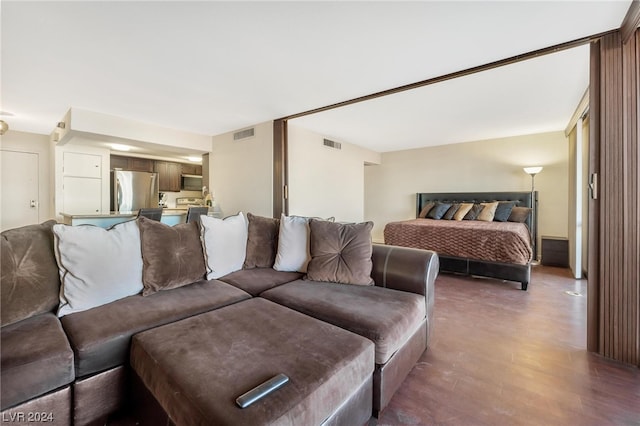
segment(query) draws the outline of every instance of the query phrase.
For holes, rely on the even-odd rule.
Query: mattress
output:
[[[463,221],[423,219],[410,220],[388,223],[385,227],[384,232],[385,244],[432,250],[443,256],[447,256],[495,262],[526,265],[532,260],[532,249],[531,238],[528,227],[524,223],[506,222]]]

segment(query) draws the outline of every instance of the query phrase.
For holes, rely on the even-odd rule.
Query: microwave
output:
[[[202,191],[202,187],[203,183],[202,176],[198,175],[183,174],[181,177],[181,190],[194,191]]]

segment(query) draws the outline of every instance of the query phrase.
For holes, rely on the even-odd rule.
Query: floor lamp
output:
[[[534,183],[535,175],[539,173],[543,170],[543,166],[535,166],[533,167],[524,167],[523,170],[531,176],[531,195],[533,204],[531,225],[532,229],[532,234],[536,240],[534,243],[535,249],[533,264],[538,264],[538,258],[539,260],[538,252],[537,229],[537,219],[538,201],[535,195],[535,187]]]

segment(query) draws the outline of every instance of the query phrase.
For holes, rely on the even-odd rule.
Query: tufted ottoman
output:
[[[364,424],[370,418],[372,407],[372,376],[374,368],[374,347],[372,341],[261,298],[255,298],[137,334],[133,339],[131,351],[131,365],[142,383],[162,408],[169,420],[177,425],[275,425]],[[235,398],[279,373],[283,373],[291,379],[282,387],[244,409],[237,407]]]

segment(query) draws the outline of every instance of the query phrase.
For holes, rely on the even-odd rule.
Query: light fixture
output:
[[[543,170],[543,166],[534,166],[530,167],[523,167],[524,172],[530,175],[532,180],[531,191],[532,208],[531,229],[532,235],[537,237],[537,228],[538,206],[538,200],[537,195],[535,191],[534,182],[535,175],[539,173]],[[539,264],[538,247],[537,241],[534,242],[535,251],[533,254],[532,264]]]
[[[122,151],[130,151],[131,149],[131,147],[130,146],[119,144],[113,143],[112,142],[111,147],[113,150]]]
[[[543,170],[543,166],[534,166],[532,167],[525,167],[523,168],[524,172],[530,175],[531,175],[532,181],[532,187],[531,192],[534,192],[534,179],[535,175],[539,173]]]
[[[194,156],[190,156],[186,158],[188,159],[186,160],[193,162],[201,162],[203,158]]]
[[[57,123],[57,128],[61,129],[65,129],[66,125],[66,123],[61,121]]]
[[[4,135],[7,132],[9,128],[8,124],[5,121],[1,120],[0,121],[0,135]]]

